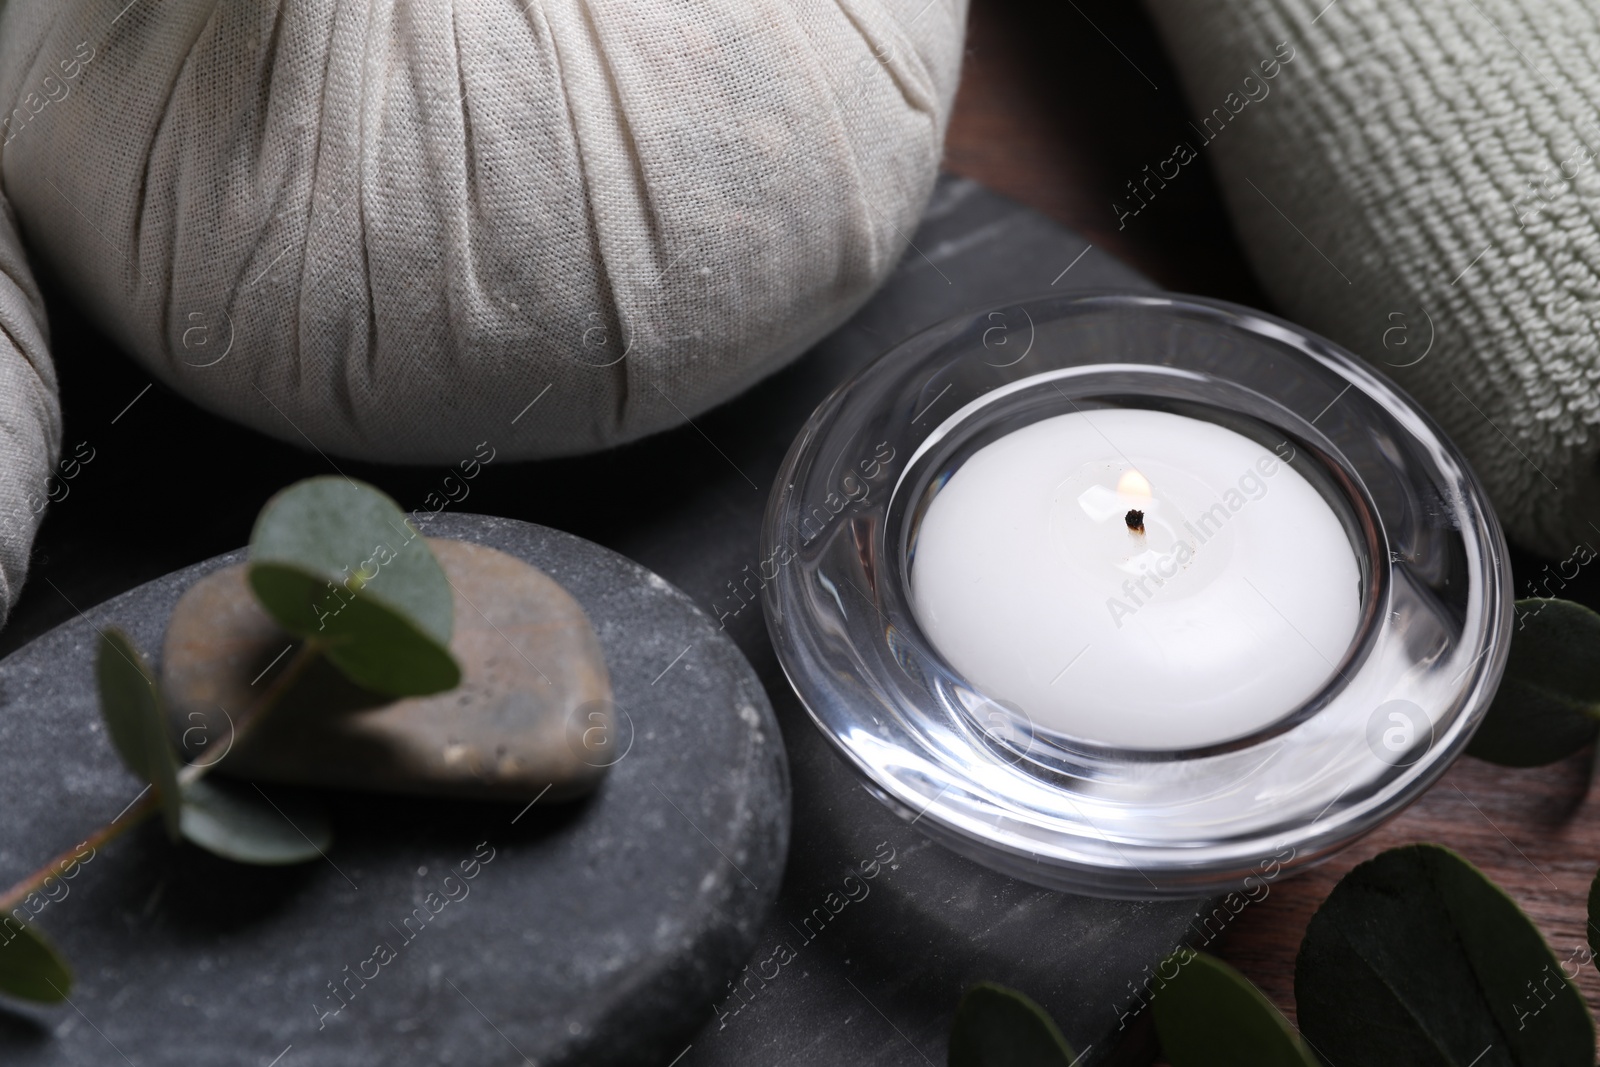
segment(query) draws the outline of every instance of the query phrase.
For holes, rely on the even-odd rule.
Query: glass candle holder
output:
[[[1512,604],[1503,534],[1473,472],[1436,425],[1392,383],[1332,343],[1254,310],[1187,296],[1105,293],[1038,299],[950,320],[894,348],[824,401],[792,444],[769,504],[763,532],[763,593],[769,629],[783,668],[814,721],[880,799],[942,844],[1005,874],[1055,889],[1123,898],[1191,897],[1243,887],[1321,861],[1396,814],[1436,780],[1463,750],[1490,703],[1508,652]],[[1308,695],[1240,735],[1164,747],[1159,731],[1138,745],[1078,734],[962,676],[919,621],[913,589],[919,531],[933,501],[972,457],[1001,438],[1060,415],[1110,410],[1162,412],[1214,424],[1256,443],[1294,469],[1336,516],[1356,563],[1356,632]]]

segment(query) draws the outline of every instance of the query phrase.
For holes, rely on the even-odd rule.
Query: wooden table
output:
[[[1202,162],[1120,230],[1111,204],[1143,167],[1167,156],[1189,118],[1180,86],[1139,6],[1107,0],[973,0],[964,71],[947,145],[946,168],[983,182],[1081,233],[1170,288],[1270,308],[1232,235],[1214,177]],[[1413,808],[1314,872],[1274,885],[1266,898],[1247,907],[1211,949],[1246,973],[1293,1020],[1293,967],[1298,946],[1309,918],[1345,871],[1387,848],[1414,842],[1439,842],[1460,852],[1510,894],[1537,923],[1560,961],[1585,948],[1586,893],[1600,856],[1600,805],[1589,789],[1592,755],[1587,751],[1553,767],[1511,771],[1465,757]],[[1600,971],[1584,962],[1577,981],[1592,1011],[1600,1014]],[[1564,594],[1600,607],[1600,576],[1582,576]],[[1513,552],[1520,589],[1546,562]]]

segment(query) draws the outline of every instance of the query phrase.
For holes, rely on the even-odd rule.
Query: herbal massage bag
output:
[[[60,421],[40,302],[18,243],[19,233],[105,331],[164,383],[211,410],[301,446],[380,461],[456,462],[487,439],[501,457],[534,458],[602,448],[673,425],[737,393],[807,348],[863,302],[903,253],[935,178],[964,36],[963,0],[15,0],[0,12],[0,176],[8,203],[0,228],[0,609],[9,605],[21,580],[45,480],[60,451]]]

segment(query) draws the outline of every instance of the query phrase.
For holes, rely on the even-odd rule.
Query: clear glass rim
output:
[[[1259,311],[1208,299],[1166,294],[1101,292],[1037,298],[951,319],[896,346],[826,398],[796,438],[770,498],[763,533],[762,559],[780,562],[763,591],[769,628],[782,667],[814,722],[879,796],[944,844],[1003,872],[1054,888],[1121,897],[1192,896],[1233,887],[1274,856],[1276,868],[1291,869],[1322,859],[1396,814],[1439,777],[1470,740],[1499,679],[1509,643],[1512,600],[1504,538],[1475,474],[1431,419],[1383,376],[1332,343]],[[1363,616],[1355,641],[1320,693],[1264,728],[1220,744],[1184,749],[1120,749],[1013,724],[995,731],[976,722],[976,708],[1002,708],[953,670],[921,632],[908,598],[911,538],[934,481],[985,433],[1009,432],[1005,418],[1041,418],[1043,386],[1102,390],[1125,390],[1119,406],[1207,406],[1287,435],[1312,453],[1325,496],[1340,498],[1363,571]],[[1395,763],[1366,737],[1367,757],[1354,742],[1364,706],[1388,691],[1416,696],[1372,705],[1372,715],[1397,702],[1426,715],[1427,742]],[[1286,797],[1282,819],[1227,794],[1250,785],[1254,760],[1306,765],[1307,783],[1254,778],[1259,791]],[[835,511],[829,487],[868,482],[857,454],[880,435],[895,451],[894,473]],[[996,314],[1028,324],[1025,356],[1007,363],[986,359]],[[1094,358],[1098,335],[1170,339],[1170,349],[1131,360]],[[1308,414],[1334,394],[1346,413],[1322,426]],[[805,536],[808,510],[836,515],[819,535]],[[939,400],[951,393],[948,416],[927,418]],[[1422,630],[1436,637],[1437,648],[1413,649]],[[1443,567],[1446,603],[1430,596]]]

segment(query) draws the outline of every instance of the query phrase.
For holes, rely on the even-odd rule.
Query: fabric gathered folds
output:
[[[1600,99],[1600,6],[1586,0],[1146,0],[1182,77],[1196,124],[1192,150],[1210,159],[1256,273],[1284,315],[1343,344],[1392,376],[1433,415],[1468,456],[1513,540],[1557,560],[1593,559],[1600,544]],[[1280,61],[1283,46],[1294,56],[1265,81],[1261,62]]]
[[[243,0],[7,0],[0,12],[0,179],[10,207],[0,227],[0,512],[1,609],[19,585],[37,516],[29,506],[60,452],[60,422],[38,298],[11,224],[100,327],[163,383],[210,410],[301,446],[378,461],[456,463],[487,442],[501,456],[522,460],[601,449],[675,425],[735,395],[803,351],[862,304],[900,258],[934,183],[963,48],[964,0]]]

